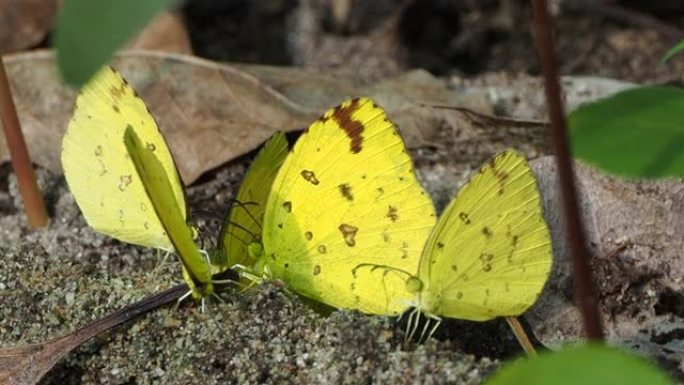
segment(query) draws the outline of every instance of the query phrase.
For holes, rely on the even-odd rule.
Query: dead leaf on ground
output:
[[[4,54],[25,50],[33,47],[45,39],[49,30],[52,28],[53,21],[58,9],[58,0],[0,0],[0,43],[0,51]]]
[[[679,181],[627,181],[605,175],[589,167],[576,163],[577,187],[589,250],[593,257],[593,269],[606,336],[609,341],[657,358],[661,364],[684,375],[684,256],[684,185]],[[551,230],[554,247],[554,266],[551,278],[539,301],[526,316],[536,335],[544,345],[554,347],[583,338],[581,314],[573,302],[570,258],[557,190],[557,175],[553,157],[543,157],[532,162],[544,200],[545,214]]]
[[[230,66],[217,64],[191,57],[149,52],[137,52],[118,56],[112,63],[133,86],[145,101],[155,117],[171,148],[183,179],[189,184],[206,171],[255,148],[276,130],[281,129],[287,131],[304,127],[318,115],[311,112],[305,112],[256,78]],[[51,52],[34,52],[6,58],[6,65],[21,123],[34,162],[60,173],[61,138],[71,115],[76,93],[60,83]],[[0,162],[9,159],[3,137],[0,141]]]
[[[286,132],[305,128],[328,108],[338,104],[346,97],[364,95],[375,97],[401,129],[410,148],[439,143],[433,140],[450,116],[461,113],[444,111],[440,113],[425,104],[437,104],[459,106],[476,106],[480,110],[487,110],[482,98],[461,95],[446,88],[446,84],[425,73],[415,72],[369,87],[358,85],[351,89],[343,78],[318,83],[307,79],[307,75],[298,71],[296,79],[284,87],[279,75],[281,70],[284,78],[293,72],[289,69],[266,68],[269,76],[259,78],[241,68],[212,62],[188,56],[146,51],[134,51],[120,54],[112,63],[135,88],[152,111],[171,148],[184,181],[189,184],[198,178],[201,174],[256,148],[278,129]],[[59,160],[61,138],[71,115],[75,92],[64,87],[58,79],[51,52],[34,52],[7,57],[6,65],[23,130],[34,162],[60,173]],[[321,100],[304,96],[309,91],[321,95],[316,89],[325,89],[326,101],[324,109]],[[10,159],[3,141],[0,137],[0,162]],[[311,78],[322,79],[326,77],[309,74]]]
[[[157,15],[133,40],[129,42],[126,48],[130,50],[141,49],[152,50],[185,54],[192,54],[192,48],[190,39],[182,16],[179,11],[171,11],[167,10]]]

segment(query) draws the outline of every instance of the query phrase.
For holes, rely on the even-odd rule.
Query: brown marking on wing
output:
[[[491,263],[494,257],[494,255],[490,253],[481,253],[480,258],[481,261],[483,265],[482,266],[482,270],[485,272],[490,272],[492,268]]]
[[[112,86],[110,89],[110,93],[114,99],[119,99],[125,94],[125,90],[126,82],[124,79],[124,81],[120,86],[116,87],[117,86]]]
[[[335,121],[345,132],[350,140],[350,151],[355,154],[359,153],[361,151],[364,138],[363,138],[362,134],[365,129],[363,123],[352,118],[353,113],[359,109],[359,99],[356,98],[335,108],[332,114],[332,117]]]
[[[347,246],[351,247],[355,246],[355,236],[359,229],[356,227],[351,225],[345,224],[341,224],[338,228],[341,232],[343,236],[344,240],[347,245]]]
[[[302,170],[301,173],[302,177],[307,181],[314,185],[318,185],[320,183],[318,179],[316,177],[313,171],[306,170]]]
[[[482,232],[486,238],[491,238],[493,236],[493,232],[486,226],[484,226],[482,230]]]
[[[503,195],[506,182],[510,175],[506,172],[496,168],[497,163],[496,161],[496,157],[492,157],[488,162],[490,167],[491,167],[492,171],[497,179],[499,186],[498,194]]]
[[[470,224],[471,222],[467,213],[463,212],[459,213],[459,218],[466,224]]]
[[[349,201],[353,201],[354,199],[351,186],[347,183],[343,183],[338,186],[340,190],[341,195],[346,199]]]
[[[285,201],[283,204],[283,206],[286,212],[289,213],[292,211],[292,203],[289,201]]]
[[[399,218],[398,211],[397,207],[389,205],[391,206],[388,207],[388,211],[386,215],[386,216],[391,219],[392,222],[396,222]]]
[[[130,185],[132,182],[132,175],[128,174],[129,175],[121,175],[120,177],[119,186],[119,190],[124,191],[128,185]]]

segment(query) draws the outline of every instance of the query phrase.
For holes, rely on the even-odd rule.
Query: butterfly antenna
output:
[[[413,274],[401,269],[392,266],[375,264],[368,263],[364,263],[356,266],[352,269],[352,274],[355,275],[357,270],[361,268],[370,268],[371,272],[380,269],[385,269],[386,271],[390,271],[405,275],[409,277],[409,278],[413,276]]]
[[[252,237],[251,243],[259,239],[258,238],[257,234],[252,233],[250,230],[236,222],[230,221],[229,221],[225,224],[230,224],[237,228],[241,229]],[[249,245],[250,242],[248,242],[238,236],[236,233],[232,232],[228,232],[228,234],[230,234],[240,241],[244,243],[245,245]]]
[[[229,201],[229,210],[232,209],[232,205],[235,204],[244,209],[247,214],[252,220],[260,229],[262,228],[261,224],[253,215],[247,207],[249,205],[258,205],[258,203],[256,202],[242,202],[234,198],[230,198]]]

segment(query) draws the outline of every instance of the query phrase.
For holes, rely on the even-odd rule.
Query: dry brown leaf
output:
[[[376,98],[402,130],[409,147],[439,144],[437,133],[458,112],[438,111],[421,103],[459,106],[475,106],[480,110],[488,110],[482,98],[461,95],[447,89],[444,83],[423,72],[413,72],[371,87],[358,85],[341,78],[334,80],[323,76],[289,69],[258,66],[248,74],[244,65],[239,68],[187,56],[145,51],[129,51],[118,56],[112,63],[135,88],[152,111],[171,148],[184,181],[190,184],[203,173],[254,149],[276,131],[290,131],[305,128],[323,112],[350,96],[366,95]],[[50,52],[35,52],[7,57],[6,65],[22,125],[33,161],[56,172],[60,172],[59,159],[61,138],[71,115],[75,92],[64,87],[58,79],[52,56]],[[0,162],[9,160],[4,139],[0,137]],[[260,79],[252,73],[267,74]]]
[[[129,81],[145,101],[156,118],[176,159],[179,170],[185,182],[189,184],[204,172],[253,149],[278,129],[286,131],[304,127],[318,115],[306,112],[252,76],[230,66],[215,64],[201,59],[150,52],[136,52],[119,56],[112,63]],[[60,84],[51,52],[35,52],[6,58],[6,65],[21,123],[34,162],[59,173],[61,138],[71,114],[76,93]],[[0,138],[0,162],[8,159],[4,138]]]
[[[589,250],[594,257],[592,268],[594,274],[605,331],[608,340],[657,358],[665,366],[684,374],[684,259],[684,185],[679,181],[627,181],[604,175],[591,168],[576,163],[577,187]],[[556,347],[582,338],[582,320],[578,309],[573,303],[570,259],[557,191],[557,175],[553,158],[545,157],[532,162],[544,200],[545,214],[551,230],[554,247],[554,266],[551,278],[539,301],[526,316],[538,338],[547,346]]]
[[[0,0],[0,52],[4,54],[24,50],[35,46],[39,43],[44,40],[51,27],[58,8],[58,0]]]
[[[152,50],[185,54],[192,54],[192,48],[188,32],[180,12],[167,10],[158,15],[127,45],[126,49],[141,49]]]

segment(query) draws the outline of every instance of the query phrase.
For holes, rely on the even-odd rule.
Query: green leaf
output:
[[[620,92],[611,97],[581,106],[570,114],[569,121],[572,149],[575,156],[612,173],[625,176],[644,177],[684,176],[684,90],[673,87],[641,87]]]
[[[57,19],[56,34],[57,61],[64,80],[72,86],[80,87],[102,66],[109,60],[116,50],[122,46],[139,31],[159,12],[174,4],[177,0],[65,0]]]
[[[586,345],[557,352],[549,352],[541,354],[538,358],[521,359],[505,365],[484,383],[487,385],[585,385],[589,384],[612,385],[673,385],[674,383],[661,371],[640,358],[622,351],[600,345]]]
[[[678,53],[684,50],[684,39],[683,39],[674,46],[667,51],[660,60],[660,64],[664,64],[668,61],[674,56]]]

